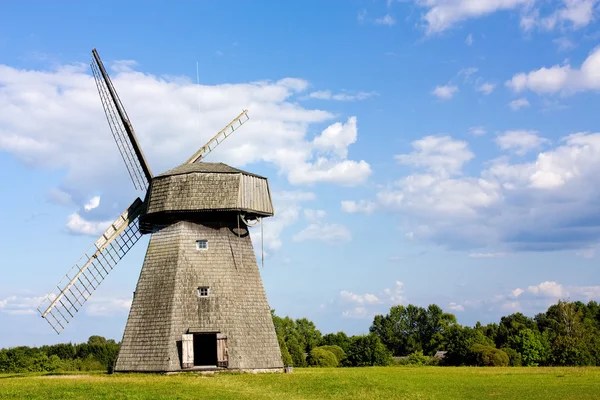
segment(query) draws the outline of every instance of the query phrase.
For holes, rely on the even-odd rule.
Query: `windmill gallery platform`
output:
[[[91,66],[106,116],[114,138],[135,187],[145,193],[143,202],[139,197],[111,224],[37,308],[40,313],[57,333],[61,332],[111,271],[144,234],[151,234],[114,370],[125,372],[163,372],[231,370],[259,372],[282,372],[283,364],[278,342],[248,228],[274,213],[267,179],[220,163],[208,163],[201,160],[248,119],[246,109],[180,166],[156,176],[151,171],[126,112],[97,53],[94,48]]]

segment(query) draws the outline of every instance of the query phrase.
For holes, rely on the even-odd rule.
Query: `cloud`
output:
[[[392,182],[381,186],[373,198],[363,200],[377,203],[377,211],[397,214],[402,232],[411,232],[413,241],[432,243],[453,249],[469,250],[473,254],[486,253],[480,249],[495,248],[497,253],[508,253],[528,251],[586,250],[600,242],[600,216],[596,204],[600,194],[600,177],[596,174],[600,166],[600,133],[578,132],[563,137],[552,147],[540,152],[531,160],[523,162],[512,162],[510,157],[505,156],[482,162],[483,167],[480,171],[470,168],[467,174],[465,166],[474,156],[467,143],[450,137],[427,136],[412,143],[413,152],[394,156],[399,162],[411,166],[414,170]],[[501,144],[508,150],[521,153],[547,142],[537,134],[502,136]]]
[[[440,175],[452,175],[457,174],[465,163],[472,159],[474,155],[468,148],[467,142],[455,140],[448,136],[427,136],[412,142],[413,152],[408,154],[404,154],[393,156],[399,163],[422,168]]]
[[[103,316],[112,316],[122,314],[126,314],[129,310],[132,303],[132,299],[114,298],[101,298],[91,297],[87,302],[85,310],[86,314],[94,317]]]
[[[437,34],[447,30],[465,20],[485,17],[497,12],[519,10],[521,14],[520,25],[523,30],[529,31],[536,27],[546,31],[551,31],[558,28],[563,29],[579,29],[588,25],[595,20],[595,7],[598,0],[563,0],[562,5],[548,15],[542,16],[538,5],[542,1],[530,0],[483,0],[479,1],[467,0],[412,0],[419,6],[426,9],[425,15],[421,16],[427,36]]]
[[[474,41],[473,36],[471,33],[469,33],[465,40],[465,43],[469,46],[471,46],[472,45]]]
[[[294,185],[322,183],[351,186],[363,183],[372,171],[367,161],[342,158],[339,145],[331,155],[322,154],[308,134],[312,124],[330,122],[335,126],[334,115],[328,111],[301,107],[295,99],[310,85],[307,81],[295,78],[234,84],[201,85],[199,102],[197,85],[186,77],[158,76],[134,70],[135,64],[129,61],[114,64],[112,80],[128,112],[151,168],[156,174],[178,165],[244,108],[250,109],[250,121],[243,126],[243,132],[222,143],[219,148],[208,156],[207,161],[221,161],[239,167],[258,162],[267,163]],[[52,70],[25,70],[0,64],[0,108],[5,111],[0,116],[0,150],[11,153],[24,163],[41,168],[60,169],[66,171],[59,190],[77,200],[92,192],[103,192],[103,202],[126,207],[132,201],[131,186],[107,124],[92,76],[86,64],[60,65]]]
[[[358,294],[345,290],[341,291],[336,305],[343,308],[342,316],[346,318],[359,318],[363,319],[370,318],[379,313],[387,311],[386,309],[393,305],[402,304],[406,304],[406,299],[404,293],[404,283],[400,281],[396,281],[392,289],[386,288],[378,295],[371,293]],[[349,304],[351,307],[347,308]]]
[[[355,294],[345,290],[340,291],[340,299],[345,302],[360,304],[381,304],[382,302],[376,295],[368,293],[361,295]]]
[[[480,1],[464,0],[415,0],[415,4],[428,9],[423,18],[427,35],[431,35],[445,31],[454,25],[462,21],[485,16],[501,10],[511,10],[528,4],[531,0],[484,0]]]
[[[449,85],[436,86],[436,87],[432,92],[432,94],[441,99],[446,100],[451,99],[456,92],[458,92],[458,87],[454,85],[449,84]]]
[[[496,137],[496,142],[502,150],[508,150],[520,155],[524,155],[531,151],[539,148],[542,144],[550,142],[548,139],[538,136],[538,132],[533,130],[510,130]]]
[[[362,200],[358,202],[345,200],[346,201],[341,201],[341,211],[348,213],[359,213],[370,214],[376,210],[377,204],[374,202]]]
[[[367,99],[376,95],[378,93],[372,92],[366,92],[362,91],[355,94],[351,94],[343,92],[341,93],[334,93],[329,90],[323,90],[321,91],[315,91],[308,94],[307,98],[325,100],[348,101],[363,100]]]
[[[563,51],[567,51],[575,48],[576,44],[566,37],[560,37],[553,40],[553,41],[557,46],[559,52]]]
[[[112,220],[104,221],[89,221],[84,218],[80,216],[78,212],[76,212],[68,216],[66,226],[67,230],[71,233],[75,234],[93,236],[98,236],[102,234],[110,225],[113,221]]]
[[[477,91],[486,94],[484,95],[488,95],[491,94],[494,90],[496,86],[495,84],[487,82],[485,82],[483,83],[478,85],[476,88]]]
[[[360,24],[364,23],[365,19],[367,15],[367,11],[365,10],[361,10],[357,15],[357,20]]]
[[[299,242],[310,240],[314,240],[330,244],[339,244],[347,242],[353,238],[348,228],[340,224],[336,224],[320,222],[316,222],[310,224],[304,229],[298,233],[293,238],[294,241]]]
[[[537,24],[541,29],[549,31],[559,28],[564,29],[568,27],[575,30],[585,27],[594,20],[595,7],[598,2],[597,0],[563,0],[564,7],[559,8],[549,15],[538,20]]]
[[[38,315],[37,307],[45,298],[45,296],[35,297],[30,297],[16,296],[15,295],[6,297],[0,301],[0,313],[3,313],[11,315]]]
[[[385,16],[376,19],[375,22],[377,24],[389,26],[393,26],[396,22],[396,21],[390,14],[386,14]]]
[[[464,306],[453,302],[452,302],[448,305],[448,309],[452,311],[459,312],[465,311],[464,310]]]
[[[525,107],[529,107],[530,105],[529,101],[525,98],[521,98],[514,100],[509,103],[509,107],[514,111],[516,111],[520,109]]]
[[[307,202],[313,201],[317,198],[313,192],[299,191],[281,191],[277,192],[273,192],[272,196],[274,207],[277,211],[274,217],[263,220],[264,246],[267,250],[276,251],[282,247],[283,243],[281,237],[283,230],[298,221],[302,208],[301,204]],[[252,241],[257,249],[261,241],[261,233],[260,228],[254,228],[250,230]]]
[[[588,56],[579,69],[572,68],[570,64],[561,65],[555,65],[551,67],[545,67],[526,73],[520,73],[516,74],[504,84],[515,92],[518,93],[528,90],[541,94],[552,94],[557,93],[570,94],[583,91],[594,91],[600,89],[600,51],[600,46],[593,49]]]
[[[485,134],[487,132],[485,128],[481,126],[475,126],[469,128],[469,133],[475,136],[481,136]]]
[[[88,212],[98,207],[100,203],[100,196],[95,196],[91,198],[88,203],[84,205],[84,209],[87,213]]]

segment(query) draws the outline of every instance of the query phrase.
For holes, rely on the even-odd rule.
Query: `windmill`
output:
[[[116,371],[166,372],[205,368],[262,371],[277,371],[284,367],[269,307],[247,227],[274,214],[267,179],[220,163],[209,163],[201,160],[249,118],[246,109],[214,136],[182,165],[158,175],[153,175],[123,106],[97,52],[93,48],[91,66],[101,101],[115,141],[135,187],[146,194],[143,201],[138,197],[108,228],[72,268],[38,307],[39,312],[58,334],[62,331],[116,265],[144,234],[151,234],[146,254],[134,295],[115,367]]]

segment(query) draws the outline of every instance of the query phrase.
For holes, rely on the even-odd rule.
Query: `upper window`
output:
[[[198,296],[201,297],[209,297],[210,288],[208,287],[199,287],[198,290]]]
[[[196,242],[196,246],[197,250],[207,250],[208,248],[208,241],[206,240],[197,240]]]

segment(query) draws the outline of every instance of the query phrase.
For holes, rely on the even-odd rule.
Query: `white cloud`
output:
[[[344,290],[340,291],[340,299],[345,302],[349,302],[359,304],[382,304],[381,300],[374,294],[366,293],[362,295],[357,294]]]
[[[307,221],[312,222],[316,222],[321,220],[326,216],[326,212],[325,210],[305,209],[304,212],[304,216]]]
[[[295,78],[234,84],[200,85],[200,104],[201,118],[198,118],[198,90],[196,85],[187,77],[161,77],[136,71],[130,61],[114,65],[112,79],[127,110],[152,170],[156,174],[180,164],[211,135],[218,131],[245,107],[250,110],[250,121],[243,126],[243,132],[224,142],[215,152],[208,156],[207,161],[221,161],[240,167],[261,161],[271,164],[293,184],[308,184],[321,183],[355,185],[364,182],[371,172],[369,164],[365,160],[356,161],[336,156],[343,152],[339,145],[335,146],[336,154],[323,155],[308,135],[311,124],[330,121],[334,115],[328,111],[304,108],[294,99],[308,87],[308,82]],[[0,115],[0,151],[10,152],[25,163],[43,168],[58,168],[66,171],[60,191],[80,199],[85,193],[102,192],[104,201],[110,204],[118,203],[124,207],[131,202],[131,186],[106,121],[93,79],[86,64],[60,66],[50,71],[27,70],[0,65],[0,109],[7,111]]]
[[[386,14],[386,15],[380,18],[377,18],[375,21],[376,24],[391,26],[393,26],[396,22],[396,21],[390,14]]]
[[[471,33],[469,33],[465,40],[465,43],[469,46],[471,46],[472,45],[474,41],[473,36]]]
[[[45,296],[35,297],[28,297],[18,296],[12,295],[0,300],[0,313],[3,313],[11,315],[34,315],[38,314],[37,308],[40,303],[45,299]]]
[[[102,234],[108,227],[113,222],[112,220],[106,221],[89,221],[84,218],[80,216],[78,212],[76,212],[68,216],[66,226],[67,230],[72,233],[93,236],[98,236]]]
[[[272,198],[276,212],[274,217],[263,220],[264,242],[264,247],[268,250],[275,251],[280,249],[283,244],[281,237],[283,230],[296,222],[299,218],[300,213],[302,209],[301,203],[312,201],[316,199],[315,194],[311,192],[299,191],[284,191],[280,192],[272,192]],[[260,228],[254,228],[250,230],[253,243],[258,249],[261,239],[261,233]]]
[[[572,68],[570,64],[561,65],[555,65],[551,67],[545,67],[526,73],[520,73],[516,74],[509,80],[505,84],[515,92],[519,93],[528,90],[541,94],[561,93],[568,94],[583,91],[600,90],[600,47],[596,47],[590,53],[579,69]]]
[[[452,302],[448,305],[448,309],[452,310],[450,311],[460,312],[464,311],[464,307],[463,305]]]
[[[525,107],[529,107],[530,105],[529,101],[525,98],[521,98],[513,100],[509,103],[509,107],[514,111],[518,110]]]
[[[495,247],[506,253],[525,251],[581,250],[597,245],[600,239],[600,220],[596,205],[600,192],[600,178],[597,173],[600,168],[600,133],[581,132],[562,137],[555,146],[540,153],[531,161],[514,163],[506,156],[482,162],[483,168],[480,172],[465,173],[465,164],[475,156],[466,143],[447,137],[426,137],[412,142],[414,152],[395,156],[398,161],[416,168],[410,174],[382,187],[369,201],[377,202],[377,210],[388,213],[395,212],[399,215],[402,232],[412,232],[414,241],[431,242],[454,249],[471,250]],[[523,152],[545,142],[538,135],[528,136],[524,142],[519,135],[514,141],[504,138],[503,145],[512,151]]]
[[[496,137],[496,142],[502,150],[509,150],[519,155],[524,155],[531,151],[539,148],[542,144],[550,142],[549,140],[539,136],[537,131],[531,130],[510,130]]]
[[[482,0],[478,1],[468,0],[414,0],[417,4],[428,9],[423,17],[426,27],[426,31],[428,35],[439,33],[464,20],[485,16],[501,10],[511,10],[528,4],[531,0]]]
[[[87,213],[88,212],[96,208],[100,205],[100,196],[93,196],[89,201],[89,202],[84,205],[84,209]]]
[[[598,0],[562,0],[563,5],[547,16],[540,16],[540,9],[536,5],[543,2],[536,0],[481,0],[477,1],[471,0],[413,0],[418,6],[428,9],[422,17],[427,35],[440,33],[465,20],[485,17],[496,12],[505,11],[520,10],[521,14],[520,25],[523,30],[528,31],[537,26],[542,29],[548,31],[558,28],[564,28],[579,29],[590,24],[595,18],[595,6]]]
[[[132,299],[114,298],[101,298],[91,297],[87,302],[85,310],[86,314],[96,317],[99,316],[112,316],[120,314],[126,314],[129,310],[132,303]]]
[[[432,92],[432,94],[441,99],[446,100],[451,99],[454,95],[459,90],[457,86],[449,84],[448,85],[436,86],[436,87]]]
[[[351,233],[346,226],[339,224],[319,222],[309,224],[305,229],[294,235],[293,240],[299,242],[310,240],[314,240],[330,244],[338,244],[347,242],[352,239]]]
[[[378,295],[371,293],[357,294],[343,289],[339,294],[338,305],[345,308],[350,304],[352,307],[343,311],[341,316],[351,318],[371,318],[375,315],[384,311],[385,308],[394,305],[407,303],[404,293],[404,284],[400,281],[396,281],[392,289],[386,288]]]
[[[484,82],[476,87],[476,89],[477,91],[485,94],[486,95],[487,95],[491,94],[494,90],[496,86],[495,84],[487,82]]]
[[[320,91],[315,91],[308,94],[307,98],[310,98],[324,100],[350,101],[369,99],[377,94],[374,92],[366,92],[362,91],[355,94],[345,93],[334,93],[329,90],[324,90]]]
[[[367,15],[367,11],[365,10],[360,10],[362,11],[358,12],[357,17],[358,22],[362,24],[362,22],[363,24]]]
[[[375,202],[369,201],[361,200],[357,202],[353,201],[343,200],[345,201],[341,201],[341,211],[348,213],[359,213],[370,214],[376,210],[377,205]]]
[[[475,136],[481,136],[485,134],[486,134],[486,130],[484,127],[480,126],[476,126],[469,128],[469,133]]]
[[[322,131],[321,135],[317,136],[313,141],[314,147],[322,151],[333,151],[336,155],[342,159],[347,158],[348,146],[356,142],[357,138],[357,121],[356,117],[349,117],[345,125],[339,122],[331,125]]]
[[[558,51],[567,51],[572,49],[576,47],[576,44],[566,37],[560,37],[553,40],[553,42],[557,45]]]
[[[564,6],[556,10],[548,16],[541,18],[538,22],[538,24],[542,29],[550,31],[558,27],[562,28],[569,27],[573,29],[579,29],[588,25],[594,20],[594,9],[598,1],[596,0],[563,0]]]
[[[448,136],[427,136],[412,142],[413,152],[409,154],[404,154],[393,156],[399,163],[423,168],[427,170],[444,176],[457,174],[461,170],[463,165],[475,156],[468,148],[467,142],[455,140]]]

